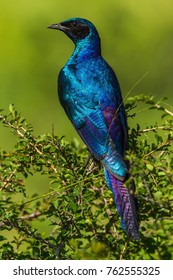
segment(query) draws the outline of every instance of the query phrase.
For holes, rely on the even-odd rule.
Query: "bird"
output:
[[[128,148],[128,132],[127,119],[123,102],[120,86],[115,72],[102,56],[101,51],[101,41],[97,30],[94,24],[85,18],[75,17],[66,20],[62,22],[49,25],[48,28],[58,30],[64,32],[73,42],[75,46],[72,54],[64,66],[60,71],[58,77],[58,94],[60,102],[72,124],[94,158],[102,164],[107,186],[113,192],[114,199],[121,221],[122,228],[126,231],[128,238],[135,240],[139,240],[139,223],[137,199],[135,192],[135,185],[129,171],[129,164],[125,159],[125,154]],[[126,185],[130,180],[130,187]]]

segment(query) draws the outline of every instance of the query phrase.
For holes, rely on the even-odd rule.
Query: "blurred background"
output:
[[[83,17],[88,19],[96,25],[102,41],[102,52],[104,57],[116,72],[121,86],[123,97],[133,88],[130,95],[140,94],[153,95],[159,98],[168,97],[169,106],[173,105],[173,20],[173,0],[150,0],[146,1],[130,0],[89,0],[85,1],[79,0],[68,1],[56,0],[43,1],[39,0],[21,0],[15,1],[8,0],[1,1],[0,18],[0,107],[8,111],[9,104],[14,103],[18,111],[34,126],[34,134],[51,133],[53,124],[56,135],[60,136],[65,135],[65,139],[70,140],[77,136],[58,101],[57,94],[57,75],[73,51],[74,45],[63,33],[45,28],[50,24],[59,22],[72,17]],[[6,129],[0,125],[0,148],[6,150],[10,149],[15,142],[15,137]],[[34,191],[39,190],[43,192],[48,190],[48,180],[36,176],[28,180],[29,192],[34,186]],[[134,121],[144,126],[152,120],[155,122],[157,117],[146,112],[138,114]],[[146,73],[148,73],[142,80],[138,82]]]

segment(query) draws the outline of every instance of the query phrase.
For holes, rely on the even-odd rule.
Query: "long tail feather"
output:
[[[114,198],[117,208],[119,214],[121,218],[122,228],[126,230],[128,236],[134,239],[139,240],[139,223],[137,207],[137,201],[134,195],[135,187],[133,181],[130,183],[132,184],[131,189],[127,188],[122,181],[121,181],[116,178],[109,172],[104,168],[105,175],[107,184],[110,189],[113,193],[114,194]]]

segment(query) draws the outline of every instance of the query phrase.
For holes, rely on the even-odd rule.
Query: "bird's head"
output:
[[[55,29],[62,31],[76,44],[87,38],[88,40],[90,37],[91,41],[93,37],[93,39],[99,39],[99,36],[97,31],[94,25],[89,21],[85,19],[81,18],[72,18],[70,19],[69,19],[60,23],[53,24],[49,26],[48,27],[48,28]]]

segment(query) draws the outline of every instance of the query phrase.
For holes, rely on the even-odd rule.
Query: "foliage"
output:
[[[53,0],[46,1],[38,0],[18,0],[17,5],[15,0],[9,0],[7,1],[1,1],[0,18],[0,38],[4,39],[0,46],[0,108],[7,108],[10,103],[14,103],[28,121],[34,125],[34,133],[43,134],[45,131],[50,132],[50,124],[54,124],[55,131],[58,131],[58,135],[65,135],[70,142],[75,135],[71,127],[57,100],[56,87],[56,80],[59,72],[69,58],[74,48],[73,44],[63,33],[50,30],[46,27],[52,23],[60,22],[68,18],[79,16],[91,20],[97,28],[101,39],[102,49],[103,56],[106,60],[116,72],[123,93],[128,92],[131,87],[147,72],[149,73],[147,77],[133,89],[132,95],[141,92],[149,92],[161,98],[163,95],[168,97],[173,105],[172,87],[173,89],[173,59],[171,59],[173,47],[173,0],[162,1],[154,0],[150,1],[128,0],[90,0],[86,1],[76,0],[71,1]],[[8,131],[5,131],[1,136],[0,144],[11,145]],[[59,124],[59,118],[65,125]],[[147,113],[146,118],[149,117]]]
[[[171,147],[173,139],[173,113],[167,109],[163,101],[155,101],[153,97],[142,95],[127,99],[126,110],[129,118],[135,117],[136,106],[142,104],[143,108],[148,115],[151,110],[157,110],[160,116],[155,125],[149,125],[143,129],[137,124],[135,128],[129,129],[130,148],[127,157],[131,163],[131,170],[136,184],[139,203],[140,221],[140,241],[129,240],[125,233],[121,228],[119,217],[116,210],[111,192],[106,187],[103,173],[100,167],[92,158],[88,158],[88,151],[76,141],[68,143],[62,138],[58,138],[54,133],[35,136],[31,125],[27,124],[25,119],[16,111],[14,105],[10,105],[8,115],[1,109],[0,118],[2,125],[11,130],[16,137],[16,143],[10,151],[0,150],[0,232],[0,259],[173,259],[173,238],[172,234],[173,228],[172,218],[173,204],[173,172],[173,152]],[[28,195],[26,187],[27,179],[37,173],[49,178],[50,185],[47,193]],[[46,224],[46,233],[40,229],[40,224]]]

